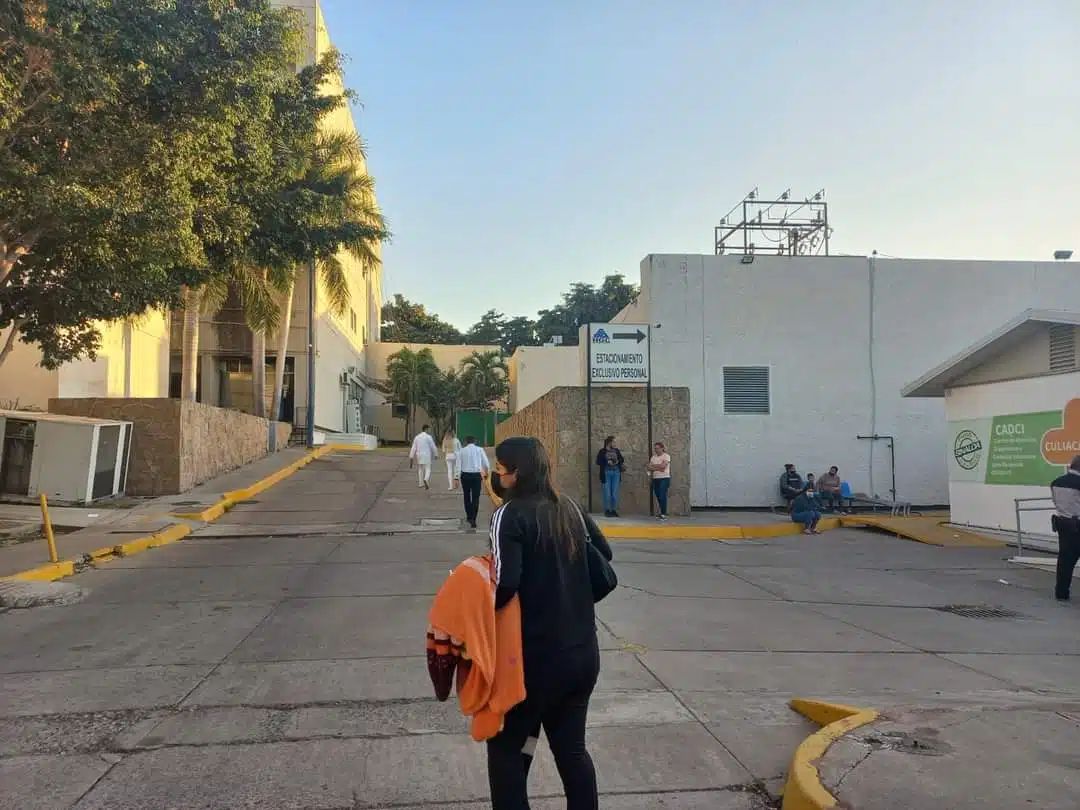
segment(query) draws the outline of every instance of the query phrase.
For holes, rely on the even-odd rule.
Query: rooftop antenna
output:
[[[716,255],[733,254],[751,258],[743,263],[750,263],[755,255],[789,256],[808,255],[829,255],[829,242],[832,231],[829,225],[825,188],[799,202],[792,198],[791,188],[786,190],[774,199],[763,199],[756,186],[720,220],[720,224],[714,228],[714,250]]]

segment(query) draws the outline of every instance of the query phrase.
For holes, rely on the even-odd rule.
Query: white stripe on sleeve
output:
[[[491,521],[489,535],[491,541],[494,564],[494,575],[495,583],[497,586],[501,578],[501,565],[502,561],[500,544],[499,539],[499,531],[506,506],[505,504],[497,509],[493,515]]]

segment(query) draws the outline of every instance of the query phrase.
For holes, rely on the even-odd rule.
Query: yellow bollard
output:
[[[50,562],[55,563],[59,561],[52,524],[49,517],[47,499],[45,493],[40,493],[40,503],[43,522],[43,526],[48,545]]]

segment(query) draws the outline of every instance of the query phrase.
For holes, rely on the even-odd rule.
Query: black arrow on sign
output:
[[[634,340],[639,343],[646,339],[647,335],[642,330],[638,329],[636,332],[628,333],[613,333],[612,337],[616,340]]]

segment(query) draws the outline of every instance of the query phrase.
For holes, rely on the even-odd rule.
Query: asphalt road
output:
[[[484,749],[470,741],[455,703],[435,702],[423,657],[427,607],[452,565],[486,545],[486,535],[449,530],[438,521],[459,517],[459,495],[445,493],[445,476],[435,475],[432,491],[420,491],[402,453],[338,454],[321,459],[190,539],[107,565],[71,579],[88,592],[77,604],[0,613],[0,809],[284,808],[330,810],[361,808],[480,808],[488,805]],[[661,541],[616,543],[615,561],[623,586],[601,606],[602,677],[592,708],[590,738],[606,808],[762,809],[778,794],[793,750],[813,728],[786,706],[792,697],[818,697],[869,706],[1003,706],[1025,701],[1080,699],[1080,610],[1051,601],[1048,573],[1008,567],[1000,550],[935,548],[855,530],[837,530],[822,536],[735,543]],[[560,808],[559,782],[549,755],[542,749],[531,780],[537,808]],[[956,603],[1004,606],[1019,617],[971,620],[936,609]]]

